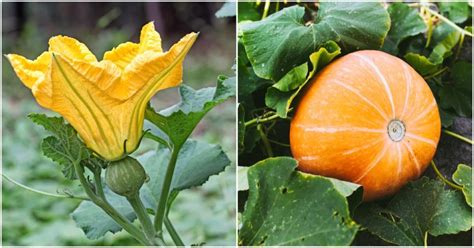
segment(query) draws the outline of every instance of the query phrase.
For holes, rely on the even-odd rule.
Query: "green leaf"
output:
[[[312,175],[296,171],[297,162],[293,159],[288,157],[280,157],[263,160],[248,169],[249,197],[242,215],[242,227],[239,232],[239,245],[289,245],[349,245],[353,239],[358,229],[358,225],[350,218],[348,203],[344,196],[350,194],[349,186],[340,186],[342,182],[334,183],[334,181],[324,177]]]
[[[424,236],[426,232],[434,236],[449,234],[454,234],[471,229],[471,210],[465,203],[462,194],[458,191],[446,190],[442,182],[424,177],[414,182],[411,182],[398,193],[394,197],[385,209],[376,203],[364,204],[356,210],[355,220],[372,233],[384,240],[394,244],[407,246],[410,245],[424,245]]]
[[[243,21],[255,21],[260,19],[261,15],[258,10],[256,4],[253,2],[239,1],[238,8],[238,21],[239,23]]]
[[[418,54],[410,52],[409,51],[404,57],[407,63],[411,65],[420,75],[424,76],[432,74],[436,72],[440,69],[440,65],[432,62],[426,57],[423,55]]]
[[[426,56],[410,52],[404,56],[405,60],[419,73],[423,76],[426,76],[436,72],[441,68],[441,66],[445,59],[453,54],[452,50],[458,43],[461,36],[459,32],[455,31],[448,34],[443,34],[443,40],[436,45],[434,47],[431,53],[428,58]]]
[[[224,76],[219,76],[217,84],[217,87],[211,87],[195,90],[188,86],[184,85],[180,87],[181,102],[169,108],[157,113],[150,107],[148,107],[145,113],[145,118],[166,134],[169,140],[177,147],[181,146],[186,140],[200,121],[205,115],[210,110],[217,105],[232,96],[235,96],[235,77],[228,78]],[[155,135],[164,138],[166,138],[156,132]]]
[[[448,85],[441,88],[438,93],[440,98],[442,99],[440,103],[440,107],[447,109],[451,108],[455,110],[458,115],[462,116],[467,117],[471,116],[472,110],[471,106],[472,102],[472,98],[465,93],[468,93],[452,85]]]
[[[295,89],[305,82],[307,73],[308,73],[308,67],[307,62],[303,64],[298,66],[292,69],[276,83],[272,86],[282,92],[287,92]]]
[[[346,52],[362,49],[375,49],[380,48],[387,33],[390,25],[390,19],[388,13],[380,3],[343,3],[321,2],[319,8],[316,19],[313,23],[306,25],[304,20],[305,8],[298,6],[289,7],[275,13],[260,21],[241,24],[242,38],[249,59],[253,66],[255,73],[260,77],[277,81],[296,66],[306,62],[308,56],[326,42],[332,40],[336,41]]]
[[[244,47],[242,44],[241,39],[239,39],[238,46],[238,75],[239,79],[238,88],[239,99],[243,99],[245,97],[250,95],[257,90],[272,83],[273,82],[268,80],[260,78],[256,75],[249,61]]]
[[[427,30],[427,26],[415,8],[410,8],[407,4],[401,3],[393,3],[389,5],[387,10],[390,16],[391,22],[390,29],[386,38],[385,39],[382,50],[392,54],[397,54],[400,42],[407,38],[424,32]]]
[[[452,55],[453,54],[451,50],[454,48],[459,41],[461,34],[458,32],[453,32],[448,35],[439,43],[435,46],[432,52],[429,57],[429,60],[435,64],[441,64],[444,60],[446,58]]]
[[[71,125],[65,123],[63,117],[47,117],[46,115],[33,113],[28,116],[33,122],[44,127],[48,131],[54,135],[44,139],[41,145],[44,155],[63,167],[62,171],[65,177],[72,180],[76,178],[73,163],[77,163],[85,159],[89,158],[90,154],[89,150],[87,148],[78,137],[77,133]]]
[[[312,53],[309,57],[311,63],[312,69],[306,77],[306,80],[301,83],[298,83],[298,88],[296,91],[288,92],[281,91],[276,87],[269,87],[265,96],[265,104],[269,107],[275,109],[278,115],[283,118],[286,118],[291,106],[293,100],[299,93],[304,86],[311,80],[317,71],[330,62],[338,55],[339,55],[341,51],[338,45],[334,41],[329,41],[322,46],[317,52]],[[296,67],[301,75],[309,67],[305,67],[301,66]],[[285,76],[281,79],[283,80],[288,76]],[[289,73],[295,74],[290,71]]]
[[[467,204],[472,207],[472,168],[469,166],[463,164],[459,164],[456,171],[455,172],[452,177],[453,181],[457,184],[463,187],[463,193]]]
[[[441,108],[449,110],[449,109],[453,109],[457,115],[461,116],[470,117],[472,114],[472,100],[471,96],[472,92],[472,86],[471,82],[472,78],[472,64],[464,61],[459,61],[452,66],[450,76],[452,83],[443,85],[438,91],[438,94],[441,100],[440,103]]]
[[[273,87],[269,87],[267,90],[265,97],[265,104],[269,107],[275,110],[276,110],[277,115],[281,117],[282,118],[286,118],[290,103],[289,100],[294,92],[283,92]]]
[[[184,145],[180,151],[175,169],[171,186],[171,194],[175,196],[179,191],[193,187],[199,186],[206,182],[210,176],[218,174],[223,171],[230,163],[230,161],[219,145],[213,145],[200,141],[188,140]],[[136,157],[144,167],[146,172],[150,179],[140,190],[140,196],[145,205],[150,211],[154,211],[157,205],[170,156],[169,150],[161,145],[157,150],[151,151]],[[82,228],[88,238],[93,239],[100,238],[108,232],[114,233],[121,230],[121,227],[101,209],[89,201],[83,201],[76,210],[72,213],[72,217],[80,228]],[[105,188],[104,190],[108,201],[123,215],[132,222],[136,217],[135,213],[126,199]]]
[[[236,2],[232,1],[228,2],[225,2],[221,8],[215,13],[216,17],[220,18],[227,17],[235,17],[236,15]]]
[[[238,166],[238,172],[237,170],[238,180],[238,191],[245,191],[249,189],[248,179],[247,174],[249,167]]]
[[[439,9],[441,13],[442,14],[452,21],[456,23],[462,23],[468,19],[470,15],[471,11],[467,2],[440,2],[439,5]]]
[[[453,123],[456,116],[453,114],[444,110],[445,109],[439,108],[439,110],[441,121],[442,126],[446,128],[451,126]]]
[[[460,89],[465,90],[468,95],[471,95],[472,89],[472,63],[471,63],[464,61],[458,61],[451,67],[451,71],[450,76],[452,79],[454,84]]]
[[[71,215],[77,226],[81,228],[89,239],[98,239],[104,236],[108,232],[115,233],[120,231],[123,228],[119,225],[99,207],[90,201],[82,201],[76,209],[75,209]],[[104,188],[104,192],[108,201],[116,210],[124,215],[129,221],[133,221],[136,217],[135,213],[129,203],[125,198],[114,193],[109,188]]]

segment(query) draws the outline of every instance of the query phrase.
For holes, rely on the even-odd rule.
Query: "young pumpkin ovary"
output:
[[[106,170],[105,177],[107,186],[114,192],[122,196],[129,197],[133,196],[138,193],[138,192],[147,179],[147,176],[145,171],[141,164],[135,159],[128,156],[123,159],[116,161],[110,163]]]

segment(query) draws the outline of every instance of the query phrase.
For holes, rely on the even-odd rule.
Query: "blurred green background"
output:
[[[218,74],[235,75],[231,68],[235,60],[235,18],[216,18],[215,13],[224,4],[216,3],[64,3],[2,3],[2,54],[16,53],[33,59],[48,48],[47,41],[52,36],[60,34],[76,38],[87,45],[98,58],[102,58],[104,52],[125,41],[137,42],[142,25],[153,20],[163,40],[163,46],[165,51],[183,36],[191,31],[200,32],[200,36],[185,60],[183,82],[195,88],[200,88],[215,85]],[[221,145],[233,163],[225,172],[211,178],[201,187],[181,192],[169,216],[186,244],[235,245],[235,114],[235,98],[216,107],[206,116],[193,133],[193,138]],[[25,116],[32,112],[52,113],[38,106],[29,91],[17,78],[7,60],[2,57],[2,89],[3,173],[28,186],[53,193],[80,190],[77,182],[67,182],[60,172],[60,168],[47,158],[43,157],[39,146],[42,139],[47,135],[42,128],[35,125]],[[123,232],[113,235],[109,233],[100,240],[88,240],[69,215],[79,204],[78,200],[57,198],[40,195],[20,188],[3,179],[2,186],[2,210],[3,245],[137,245],[136,241]],[[161,109],[179,102],[176,88],[157,93],[152,103],[156,109]],[[143,140],[139,153],[154,148],[149,141]]]

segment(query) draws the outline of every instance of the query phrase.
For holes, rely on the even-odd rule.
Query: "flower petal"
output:
[[[87,47],[87,46],[73,38],[59,35],[54,37],[50,38],[49,43],[49,51],[63,56],[68,59],[73,59],[80,60],[88,62],[97,62],[97,59]]]
[[[153,51],[158,53],[162,53],[162,43],[161,38],[158,32],[156,32],[155,27],[153,22],[148,23],[142,27],[140,38],[140,49],[139,53],[142,53],[146,51]]]
[[[42,77],[43,77],[47,70],[51,60],[51,54],[48,52],[44,52],[34,60],[29,60],[21,55],[11,54],[6,55],[6,56],[11,64],[17,75],[23,83],[26,86],[31,89],[36,81]]]
[[[121,69],[124,70],[126,66],[130,64],[138,55],[147,51],[153,51],[158,53],[162,53],[161,39],[159,34],[155,31],[154,22],[150,22],[143,26],[141,32],[140,39],[140,43],[138,44],[131,42],[122,43],[118,46],[110,51],[107,51],[104,55],[104,59],[112,62],[116,65]]]
[[[104,55],[104,60],[110,61],[120,68],[122,70],[133,60],[138,53],[140,47],[137,43],[127,42],[122,44],[110,51],[107,51]]]
[[[122,75],[122,83],[128,85],[130,97],[140,91],[137,97],[142,98],[143,94],[149,95],[150,99],[157,91],[176,86],[182,82],[182,63],[187,53],[193,44],[197,37],[197,33],[190,33],[184,37],[171,48],[168,52],[161,54],[149,51],[139,55],[125,70]]]
[[[148,102],[156,92],[167,88],[176,86],[180,84],[182,80],[182,63],[187,53],[193,44],[197,37],[197,33],[190,33],[184,37],[167,52],[163,54],[157,54],[153,52],[144,53],[137,58],[126,70],[122,76],[122,82],[128,82],[129,87],[131,87],[129,92],[133,94],[127,102],[134,105],[130,120],[130,126],[129,137],[135,139],[140,136],[144,118],[144,113]],[[135,130],[139,130],[138,134]]]
[[[91,77],[86,72],[93,70],[100,74],[104,74],[102,70],[106,70],[106,65],[102,68],[94,65],[94,63],[88,64],[82,61],[70,60],[59,54],[53,54],[53,60],[51,72],[51,77],[53,84],[53,101],[51,109],[59,113],[76,129],[86,145],[104,158],[111,160],[119,158],[124,154],[123,145],[125,140],[124,135],[120,130],[121,123],[119,123],[120,115],[128,115],[115,110],[122,102],[110,97],[106,94],[97,88],[95,82],[90,81]],[[116,113],[119,117],[115,116]]]
[[[7,55],[7,59],[8,58],[17,75],[23,83],[26,86],[31,89],[33,94],[40,105],[46,108],[50,108],[51,102],[52,93],[52,89],[49,72],[52,59],[50,52],[44,52],[33,61],[29,60],[24,57],[19,55],[11,54]]]

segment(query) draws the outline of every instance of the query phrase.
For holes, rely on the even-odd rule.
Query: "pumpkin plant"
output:
[[[238,64],[239,92],[239,208],[240,216],[239,245],[472,245],[470,238],[471,225],[471,171],[470,162],[472,140],[455,132],[454,120],[471,118],[471,57],[471,7],[467,2],[451,3],[333,3],[329,2],[293,4],[267,1],[239,3]],[[436,165],[447,148],[445,141],[456,137],[455,145],[465,147],[469,152],[450,173],[442,173]]]
[[[54,36],[49,41],[49,49],[33,61],[20,55],[12,54],[6,55],[17,75],[26,87],[30,88],[38,104],[57,113],[63,117],[49,117],[43,114],[32,113],[29,118],[52,134],[40,144],[44,154],[63,167],[63,173],[70,180],[79,180],[87,196],[44,194],[62,197],[78,198],[84,200],[71,215],[89,238],[94,239],[104,236],[108,232],[114,233],[124,229],[142,245],[166,245],[164,237],[165,226],[175,245],[185,245],[167,215],[180,190],[201,185],[211,176],[222,172],[231,162],[219,146],[189,139],[190,134],[208,111],[235,94],[235,79],[219,75],[216,87],[195,90],[182,84],[183,61],[199,35],[195,33],[187,34],[167,51],[162,50],[160,35],[155,31],[154,23],[150,22],[142,27],[139,43],[126,42],[105,53],[103,60],[99,61],[85,45],[73,38],[65,36]],[[160,112],[155,111],[148,102],[159,91],[180,85],[181,102]],[[144,137],[158,144],[157,150],[142,155],[134,154]],[[140,227],[134,224],[135,219],[139,219]],[[144,131],[144,124],[150,126]]]

